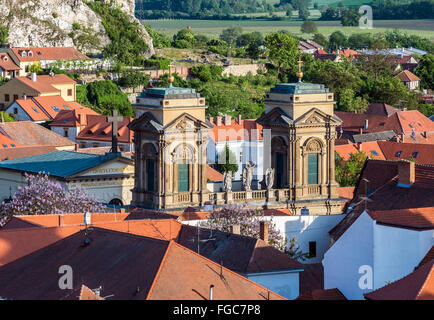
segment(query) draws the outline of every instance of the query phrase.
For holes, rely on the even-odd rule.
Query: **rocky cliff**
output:
[[[2,21],[9,26],[9,41],[12,45],[17,47],[32,46],[74,46],[86,53],[97,53],[110,42],[99,16],[87,6],[83,0],[0,0],[0,22]],[[131,21],[139,22],[134,16],[135,0],[102,0],[102,2],[110,3],[114,3],[127,13]],[[149,48],[145,55],[148,56],[152,55],[154,51],[151,38],[142,25],[140,31]]]

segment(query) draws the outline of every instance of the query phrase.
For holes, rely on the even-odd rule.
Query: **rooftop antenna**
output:
[[[200,230],[199,223],[198,221],[196,226],[197,228],[197,253],[200,254],[200,243],[202,242],[206,243],[204,242],[213,241],[217,239],[215,238],[213,238],[212,235],[212,228],[211,231],[210,238],[201,240],[200,237]],[[195,241],[194,238],[189,241]]]

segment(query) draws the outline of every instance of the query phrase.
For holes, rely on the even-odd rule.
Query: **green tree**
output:
[[[359,176],[366,160],[368,155],[363,151],[359,151],[356,153],[351,155],[349,161],[344,161],[342,157],[339,154],[336,158],[336,165],[335,176],[337,181],[341,187],[350,187],[355,186],[359,178]]]
[[[4,45],[8,43],[9,33],[9,26],[5,23],[0,23],[0,45]]]
[[[315,33],[312,39],[315,42],[321,45],[325,48],[329,47],[328,46],[328,40],[323,34]]]
[[[234,45],[237,39],[241,35],[243,31],[241,27],[242,26],[233,26],[226,29],[224,29],[220,35],[220,40],[224,41],[230,44],[230,45]]]
[[[432,54],[427,54],[420,58],[419,63],[416,69],[415,68],[415,73],[421,80],[421,87],[425,89],[434,89],[434,55]]]
[[[3,111],[0,111],[0,117],[3,121],[8,122],[14,122],[15,120],[13,116],[13,115],[10,114]]]
[[[382,76],[377,79],[371,83],[367,83],[370,88],[369,93],[370,102],[374,102],[385,103],[390,105],[399,106],[414,106],[418,104],[416,98],[412,92],[408,90],[406,86],[398,79],[393,77],[388,77]]]
[[[341,18],[341,22],[343,26],[358,26],[359,22],[359,20],[361,16],[356,9],[346,9],[348,10],[344,10],[344,11]]]
[[[353,90],[349,88],[344,88],[346,89],[341,90],[339,94],[339,108],[337,108],[341,111],[352,112],[364,113],[367,109],[369,104],[368,101],[361,97],[356,97],[355,94],[354,90]]]
[[[346,47],[347,43],[347,38],[345,34],[344,34],[340,31],[334,31],[329,37],[329,50],[333,50],[337,51],[340,48]]]
[[[304,21],[309,19],[310,13],[308,9],[306,8],[303,8],[299,9],[299,18]]]
[[[304,21],[302,25],[301,26],[301,31],[304,33],[310,34],[313,33],[317,33],[318,31],[317,27],[315,23],[316,22],[310,21]]]
[[[137,70],[128,70],[124,72],[123,72],[121,77],[119,81],[119,85],[122,87],[129,88],[135,88],[142,85],[145,86],[149,83],[150,77],[149,75],[145,74],[144,73]]]
[[[298,41],[289,34],[279,33],[273,33],[267,35],[265,39],[265,45],[267,49],[267,54],[270,61],[277,67],[279,76],[281,73],[282,68],[293,70],[299,56],[298,45]]]
[[[223,173],[231,171],[233,174],[238,171],[238,167],[236,155],[231,151],[227,143],[224,150],[218,154],[218,160],[216,166],[216,170],[223,174]]]

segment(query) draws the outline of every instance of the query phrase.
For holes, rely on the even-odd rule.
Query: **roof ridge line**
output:
[[[432,271],[433,273],[434,264],[432,260],[431,262],[431,266],[428,271],[427,274],[428,275],[423,282],[418,292],[417,293],[415,298],[417,299],[423,290],[428,281],[428,280],[431,276]],[[413,271],[414,273],[417,269],[421,269],[416,267],[414,271]],[[425,264],[429,264],[429,261],[428,263]],[[420,266],[423,267],[423,266],[424,265]]]

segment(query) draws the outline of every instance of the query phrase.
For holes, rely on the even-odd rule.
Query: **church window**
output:
[[[188,163],[179,163],[178,166],[178,192],[188,192],[189,190],[189,167]]]
[[[318,184],[318,154],[309,154],[308,157],[308,183],[309,185],[313,185]]]

